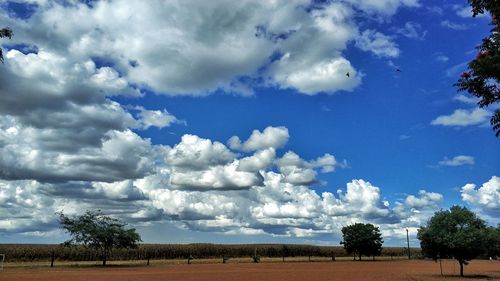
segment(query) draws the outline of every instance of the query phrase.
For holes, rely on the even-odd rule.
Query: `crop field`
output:
[[[259,263],[241,262],[237,258],[225,264],[215,261],[206,260],[202,263],[192,264],[175,264],[162,261],[155,261],[148,266],[130,263],[125,264],[116,262],[107,267],[96,266],[91,264],[77,266],[37,267],[15,266],[11,263],[0,272],[0,281],[24,281],[47,280],[56,281],[69,280],[80,281],[89,280],[96,281],[103,280],[107,281],[122,280],[139,281],[151,280],[192,281],[217,280],[223,281],[227,280],[254,281],[260,280],[285,281],[298,281],[361,280],[365,281],[380,280],[388,281],[403,280],[409,280],[413,281],[426,280],[500,280],[500,261],[474,260],[466,268],[466,278],[458,278],[458,267],[455,261],[449,260],[442,260],[443,277],[440,273],[439,263],[427,260],[392,260],[356,261],[338,260],[334,262],[330,261],[304,262],[291,261],[283,263],[273,259]]]
[[[251,244],[231,245],[209,244],[142,244],[136,249],[117,249],[112,252],[108,260],[113,261],[146,260],[181,260],[186,259],[191,256],[194,261],[201,259],[218,259],[224,256],[228,258],[246,258],[250,259],[255,254],[263,258],[281,258],[285,257],[286,260],[296,257],[312,257],[323,258],[329,260],[333,257],[340,258],[348,256],[342,247],[334,246],[319,246],[284,244]],[[1,244],[0,245],[0,254],[5,254],[7,264],[13,262],[39,262],[43,263],[51,260],[53,254],[56,264],[65,261],[98,261],[100,257],[97,251],[87,248],[78,246],[70,247],[65,247],[58,245]],[[408,252],[405,248],[391,247],[387,247],[382,250],[382,256],[391,257],[394,259],[406,257]],[[420,249],[411,249],[412,255],[416,257],[420,256]]]

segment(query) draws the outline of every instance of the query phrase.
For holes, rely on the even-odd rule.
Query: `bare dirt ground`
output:
[[[112,265],[106,268],[94,266],[72,267],[6,267],[0,274],[0,281],[29,281],[36,280],[65,281],[119,281],[153,281],[158,280],[181,281],[203,281],[207,280],[226,281],[260,281],[264,280],[277,281],[299,281],[358,280],[363,281],[382,280],[386,281],[401,280],[417,281],[422,280],[500,280],[500,261],[485,261],[475,260],[465,267],[466,278],[458,278],[459,267],[456,262],[448,260],[443,262],[443,269],[444,277],[440,275],[439,263],[431,261],[416,260],[408,261],[346,261],[324,262],[293,262],[281,263],[275,262],[254,264],[250,263],[206,264],[166,264],[154,263],[150,266],[126,265]]]

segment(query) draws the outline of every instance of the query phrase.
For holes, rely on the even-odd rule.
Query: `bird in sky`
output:
[[[396,72],[402,72],[400,69],[396,68]]]
[[[346,74],[347,77],[350,77],[350,75],[348,71]]]

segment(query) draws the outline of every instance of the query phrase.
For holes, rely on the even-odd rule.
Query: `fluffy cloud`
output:
[[[289,137],[289,133],[287,128],[283,127],[267,127],[261,132],[257,130],[254,130],[248,139],[242,143],[238,136],[234,136],[229,139],[228,143],[231,149],[234,149],[246,151],[253,151],[271,147],[276,149],[281,147],[285,145],[288,141]]]
[[[449,159],[446,157],[441,161],[438,164],[441,166],[457,166],[470,165],[474,165],[475,163],[474,157],[465,155],[460,155],[456,156],[451,159]]]
[[[383,57],[394,58],[399,56],[400,51],[396,43],[393,42],[392,38],[374,30],[364,30],[356,40],[356,46],[364,51],[371,52],[379,57]]]
[[[152,127],[162,128],[167,127],[174,123],[183,123],[171,114],[166,110],[148,110],[141,106],[136,106],[134,109],[138,111],[138,117],[139,128],[144,129],[148,129]]]
[[[360,84],[361,76],[342,54],[350,40],[354,40],[357,33],[357,24],[354,20],[356,14],[367,17],[375,15],[385,17],[393,15],[399,7],[418,7],[418,0],[362,0],[338,1],[312,5],[309,1],[302,0],[269,2],[255,1],[223,1],[215,3],[201,3],[197,1],[169,2],[153,1],[146,4],[117,0],[93,2],[90,6],[79,2],[65,4],[49,1],[39,3],[27,19],[19,19],[10,13],[1,14],[0,24],[12,27],[17,33],[12,42],[31,46],[67,58],[67,63],[105,59],[110,65],[99,69],[93,79],[95,83],[118,89],[131,84],[142,88],[169,95],[207,95],[219,89],[247,95],[252,92],[251,85],[241,84],[240,77],[263,78],[267,83],[283,88],[293,88],[310,95],[322,92],[331,93],[342,90],[350,91]],[[393,43],[379,33],[372,31],[372,35],[366,43],[375,48],[377,55],[395,57],[398,52]],[[351,79],[346,79],[345,72],[351,73]],[[85,22],[72,20],[86,18]]]
[[[442,197],[438,194],[422,191],[416,196],[409,196],[404,202],[396,202],[396,207],[391,209],[388,202],[382,198],[381,189],[362,179],[347,183],[345,190],[340,189],[334,194],[326,191],[320,195],[309,186],[317,181],[317,171],[332,172],[337,164],[334,155],[326,154],[310,161],[305,160],[291,150],[278,157],[272,143],[248,156],[239,156],[221,143],[191,135],[185,135],[174,147],[160,146],[149,148],[155,155],[148,158],[155,159],[157,165],[147,174],[137,179],[116,180],[108,183],[98,179],[78,180],[68,180],[41,184],[38,180],[0,180],[0,211],[8,215],[0,218],[0,226],[12,233],[27,233],[33,231],[50,231],[58,227],[55,218],[47,218],[46,214],[63,210],[66,214],[76,214],[85,209],[103,208],[108,213],[137,224],[160,220],[176,221],[190,230],[230,233],[265,234],[301,237],[310,237],[339,231],[342,225],[358,221],[374,222],[389,230],[401,224],[410,225],[420,222],[423,210],[435,207]],[[120,155],[132,148],[113,145],[113,155]],[[24,219],[29,214],[30,220]]]
[[[39,1],[29,18],[20,19],[11,13],[0,13],[0,25],[14,28],[16,35],[9,43],[14,47],[6,53],[6,61],[0,71],[0,233],[49,232],[57,228],[56,217],[47,215],[61,210],[70,215],[89,209],[103,209],[110,214],[138,224],[164,220],[176,221],[189,229],[230,233],[266,233],[274,235],[312,236],[322,233],[338,231],[345,223],[355,221],[379,222],[389,228],[401,222],[400,213],[409,212],[403,202],[400,209],[391,209],[383,198],[380,189],[363,180],[355,180],[347,184],[345,192],[317,194],[310,186],[319,182],[320,173],[329,173],[344,165],[328,153],[311,160],[305,160],[295,152],[279,153],[290,137],[286,127],[268,127],[262,131],[254,130],[246,141],[231,137],[228,147],[220,142],[188,134],[173,146],[156,145],[132,130],[146,130],[152,127],[164,128],[182,122],[166,110],[119,104],[126,98],[141,98],[147,93],[203,96],[219,90],[249,95],[253,86],[242,81],[262,81],[262,85],[293,89],[308,95],[352,90],[360,84],[362,76],[342,53],[351,42],[361,40],[360,47],[381,57],[396,57],[400,52],[391,38],[374,30],[359,33],[355,17],[390,16],[401,6],[414,7],[419,3],[414,0],[363,0],[339,1],[311,5],[310,1],[225,1],[214,3],[202,3],[198,1],[133,3],[116,0],[91,3]]]
[[[458,109],[454,111],[451,115],[446,115],[440,116],[435,119],[431,123],[432,125],[453,126],[459,126],[464,127],[462,126],[480,125],[485,124],[491,115],[490,111],[480,108],[476,108],[471,110],[463,109]]]
[[[3,156],[0,160],[0,178],[13,180],[34,179],[43,182],[49,182],[75,180],[108,182],[143,177],[152,170],[154,160],[150,140],[143,139],[129,129],[144,126],[144,124],[162,126],[167,124],[148,124],[152,121],[142,116],[138,120],[118,103],[107,97],[116,95],[141,96],[140,92],[129,87],[127,82],[114,70],[108,67],[97,67],[93,61],[73,62],[56,54],[47,51],[25,54],[11,49],[7,54],[8,62],[0,70],[0,144],[0,150]],[[150,111],[142,109],[143,113],[147,115]]]
[[[21,126],[15,123],[11,125],[8,119],[6,123],[0,123],[0,141],[1,145],[0,150],[2,156],[0,160],[0,178],[12,180],[33,179],[42,182],[81,181],[104,181],[109,182],[126,179],[140,178],[148,174],[153,167],[152,150],[150,142],[141,138],[130,130],[120,131],[110,131],[104,134],[98,144],[85,146],[77,148],[71,147],[72,143],[66,143],[70,137],[79,137],[75,134],[62,139],[56,130],[44,130]]]
[[[471,183],[465,185],[461,188],[460,193],[461,191],[462,200],[472,205],[483,209],[487,213],[496,213],[500,212],[500,177],[493,176],[490,180],[486,182],[480,187],[476,189],[476,185]]]
[[[436,207],[438,203],[442,201],[443,200],[443,196],[441,194],[433,192],[428,192],[424,190],[420,190],[418,194],[420,196],[419,197],[412,195],[407,196],[405,200],[405,204],[410,208],[414,208],[421,209],[425,207]]]
[[[203,139],[195,135],[184,135],[181,140],[181,142],[176,145],[165,154],[165,162],[170,166],[182,169],[193,170],[202,170],[208,167],[227,164],[233,161],[236,155],[230,151],[225,145],[219,142],[213,142],[208,139]]]

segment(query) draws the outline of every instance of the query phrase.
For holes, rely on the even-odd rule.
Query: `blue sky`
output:
[[[479,109],[472,95],[458,92],[453,85],[477,52],[475,46],[489,33],[489,15],[472,18],[466,1],[378,0],[347,0],[322,2],[288,1],[281,3],[219,1],[203,3],[187,1],[180,3],[110,1],[106,2],[49,1],[1,2],[0,26],[11,26],[15,37],[1,41],[5,59],[0,72],[0,242],[21,242],[57,243],[67,238],[57,225],[57,210],[74,216],[85,210],[100,209],[137,227],[145,242],[185,243],[190,242],[239,243],[256,242],[338,244],[341,227],[354,222],[369,222],[380,226],[387,245],[399,246],[409,228],[414,246],[416,230],[437,210],[456,204],[468,206],[491,224],[500,223],[500,148],[489,123],[493,108]]]

